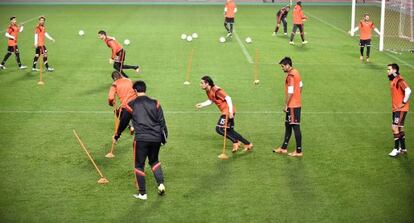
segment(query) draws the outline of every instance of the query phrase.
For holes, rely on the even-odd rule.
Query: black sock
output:
[[[156,162],[158,163],[152,165],[151,168],[157,183],[157,185],[162,184],[160,183],[164,183],[163,173],[160,162]]]
[[[304,34],[305,33],[301,33],[301,38],[303,43],[305,41]]]
[[[394,134],[394,147],[395,149],[399,149],[399,142],[400,142],[399,138],[400,134]]]
[[[275,29],[275,33],[277,33],[279,29],[279,27],[278,25]]]
[[[228,27],[226,22],[225,21],[224,26],[227,31],[227,32],[231,32],[230,31]]]
[[[43,56],[44,66],[45,64],[46,69],[50,68],[49,67],[48,62],[48,57],[47,56]]]
[[[135,168],[135,173],[137,186],[140,194],[146,194],[145,175],[145,174],[144,170],[140,168],[141,169]]]
[[[228,134],[232,134],[237,140],[241,142],[245,145],[249,145],[251,143],[247,140],[232,128],[229,128],[228,130]]]
[[[293,129],[295,133],[296,145],[296,150],[299,154],[300,153],[302,152],[302,148],[301,143],[302,138],[301,134],[300,125],[293,125]]]
[[[290,42],[292,42],[295,35],[292,31],[292,33],[290,38]]]
[[[233,25],[234,24],[230,23],[230,33],[233,33]]]
[[[33,68],[36,68],[37,62],[39,58],[40,57],[36,55],[33,60]]]
[[[3,61],[1,63],[3,66],[5,63],[8,59],[12,53],[9,52],[8,51],[4,57]]]
[[[405,150],[406,149],[405,142],[405,135],[404,131],[400,131],[399,137],[399,141],[400,143],[401,149]]]
[[[20,57],[20,53],[15,53],[17,63],[20,68],[22,64],[21,63]]]
[[[292,126],[287,122],[285,122],[285,135],[283,143],[281,147],[283,149],[287,149],[288,145],[292,132]]]
[[[371,57],[370,56],[370,48],[372,47],[368,46],[367,47],[367,58]]]
[[[360,49],[360,53],[362,57],[364,53],[364,47],[361,46]]]

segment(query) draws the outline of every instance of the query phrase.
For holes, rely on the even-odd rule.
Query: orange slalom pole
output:
[[[223,146],[222,153],[217,157],[222,160],[227,160],[229,158],[226,154],[225,151],[226,147],[227,135],[228,117],[228,114],[226,114],[224,129],[224,135]]]
[[[184,85],[189,85],[190,83],[189,81],[192,68],[192,64],[194,52],[194,48],[192,48],[190,52],[188,64],[186,72],[185,80]]]
[[[42,48],[40,51],[40,58],[39,56],[40,61],[39,59],[40,63],[39,65],[40,71],[40,78],[38,84],[39,85],[43,85],[45,84],[43,80],[43,57],[44,53]]]
[[[117,133],[120,121],[120,117],[121,111],[120,109],[118,115],[116,115],[116,106],[114,103],[114,115],[115,113],[114,118],[115,116],[114,121],[114,136]],[[112,140],[112,143],[110,152],[105,155],[105,157],[110,158],[111,158],[115,157],[114,152],[115,146],[115,142],[116,141]],[[121,105],[120,108],[121,110]]]
[[[259,84],[259,82],[260,82],[258,78],[259,74],[259,65],[260,57],[260,53],[258,49],[256,49],[255,59],[254,64],[254,73],[253,71],[254,84]]]
[[[73,129],[73,132],[79,143],[86,153],[92,163],[100,176],[101,177],[98,181],[99,184],[105,184],[109,182],[104,176],[94,161],[92,157],[83,143],[80,138],[75,129]]]

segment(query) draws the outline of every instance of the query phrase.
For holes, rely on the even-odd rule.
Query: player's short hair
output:
[[[302,2],[301,1],[297,1],[296,4],[301,6]]]
[[[291,66],[292,66],[292,61],[290,57],[285,57],[278,63],[282,65],[287,65],[287,64]]]
[[[11,18],[10,16],[10,21],[16,18],[16,16],[12,16]]]
[[[113,71],[111,77],[112,75],[112,79],[115,80],[116,80],[122,77],[122,74],[118,71]]]
[[[105,35],[107,35],[105,31],[101,30],[98,32],[98,34],[103,35],[107,36]]]
[[[37,20],[42,20],[40,19],[46,20],[45,16],[39,16],[39,19]]]
[[[139,93],[145,93],[146,91],[146,85],[144,81],[140,80],[136,81],[133,85],[133,89],[137,91]]]
[[[395,63],[390,64],[386,65],[389,66],[393,69],[396,70],[396,74],[399,74],[399,65]]]
[[[206,75],[201,78],[204,82],[209,84],[209,86],[214,87],[215,86],[214,82],[210,76]]]

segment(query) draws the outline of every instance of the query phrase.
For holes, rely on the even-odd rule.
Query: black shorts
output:
[[[296,108],[288,108],[288,109],[286,113],[286,117],[285,122],[286,122],[290,124],[300,124],[301,108],[302,107],[298,107]]]
[[[295,34],[297,30],[298,28],[301,34],[304,33],[304,24],[293,24],[293,26],[292,33],[293,33]]]
[[[46,54],[47,52],[46,46],[38,46],[35,51],[35,54],[39,54],[39,56],[42,52],[42,54]]]
[[[404,122],[407,114],[409,112],[403,111],[397,111],[392,113],[392,124],[398,126],[398,127],[402,127],[404,126]]]
[[[224,127],[226,122],[226,115],[221,115],[217,123],[217,127]],[[227,127],[230,128],[234,128],[234,117],[233,115],[233,119],[228,118],[230,119],[228,119]]]
[[[360,45],[359,43],[360,47],[371,46],[371,39],[366,39],[368,40],[360,40]]]
[[[115,62],[119,63],[123,62],[122,63],[125,61],[125,57],[126,53],[124,49],[121,49],[116,55],[114,59]]]
[[[231,24],[235,22],[234,16],[233,18],[225,17],[225,22],[227,23],[231,23]]]
[[[8,46],[8,47],[7,51],[11,53],[19,53],[19,50],[17,45],[15,46]]]

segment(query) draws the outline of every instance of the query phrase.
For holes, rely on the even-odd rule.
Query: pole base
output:
[[[44,85],[45,83],[42,81],[40,81],[36,84],[40,85]]]
[[[103,177],[99,179],[98,182],[100,184],[106,184],[110,182],[105,178]]]
[[[104,156],[107,158],[113,158],[116,156],[111,152],[110,152]]]
[[[230,158],[224,153],[221,154],[217,157],[222,160],[226,160]]]

